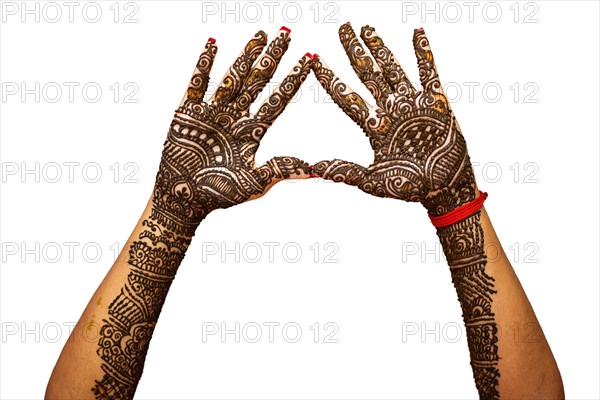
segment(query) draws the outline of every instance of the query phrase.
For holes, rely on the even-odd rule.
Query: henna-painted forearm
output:
[[[422,28],[414,31],[413,42],[422,88],[419,92],[411,83],[400,64],[372,26],[363,26],[361,36],[372,57],[363,48],[352,27],[347,23],[340,27],[339,36],[353,69],[374,97],[375,105],[370,104],[338,78],[320,57],[313,61],[312,67],[318,80],[337,105],[362,128],[369,138],[375,160],[367,167],[348,161],[336,159],[315,163],[314,174],[323,178],[352,185],[371,195],[420,202],[433,217],[443,215],[477,198],[477,188],[465,140],[443,89],[428,40]],[[462,308],[474,377],[481,398],[555,398],[564,396],[560,374],[531,306],[505,254],[483,208],[475,214],[453,225],[438,229],[438,234],[451,269],[451,275]],[[515,323],[529,326],[539,333],[539,342],[511,341],[499,334],[501,326],[509,327]],[[489,248],[498,250],[500,256],[489,257]]]
[[[263,196],[275,182],[288,178],[308,178],[310,171],[308,164],[294,157],[274,157],[261,167],[256,166],[254,158],[261,140],[270,126],[289,104],[310,70],[311,55],[304,55],[255,113],[251,115],[249,108],[273,75],[290,42],[289,29],[282,27],[265,52],[261,54],[267,43],[266,33],[260,31],[250,40],[223,79],[211,99],[204,101],[210,73],[217,50],[215,39],[210,39],[198,61],[189,85],[169,128],[152,197],[130,239],[131,246],[124,249],[90,301],[59,358],[49,382],[46,394],[48,398],[132,399],[141,376],[148,347],[168,291],[198,225],[213,210],[226,208]],[[99,338],[91,342],[81,333],[99,325]]]
[[[136,241],[130,246],[128,263],[130,267],[126,282],[108,308],[108,318],[103,319],[97,353],[103,361],[101,367],[104,374],[102,379],[96,381],[92,390],[97,399],[132,399],[142,373],[146,355],[151,338],[169,289],[179,266],[191,241],[190,231],[193,233],[193,226],[183,225],[179,222],[171,219],[161,210],[154,205],[150,217],[142,221],[143,230]]]
[[[437,229],[437,234],[440,240],[450,268],[453,283],[457,292],[463,315],[474,378],[481,399],[496,399],[500,396],[497,389],[500,373],[498,366],[498,345],[497,328],[492,305],[496,289],[494,285],[494,280],[486,271],[487,258],[484,251],[485,239],[482,227],[480,223],[480,210],[473,215],[452,225]]]

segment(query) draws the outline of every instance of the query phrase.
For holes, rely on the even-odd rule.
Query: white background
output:
[[[352,71],[337,37],[338,25],[349,20],[358,31],[363,24],[373,24],[414,81],[418,76],[412,45],[412,29],[425,27],[440,73],[469,146],[479,186],[490,194],[486,207],[540,321],[560,367],[568,398],[599,398],[598,119],[598,3],[566,1],[445,3],[400,2],[244,3],[154,1],[77,3],[71,23],[65,3],[26,2],[34,14],[24,15],[22,2],[2,3],[1,52],[2,263],[0,292],[2,325],[0,398],[42,398],[48,378],[72,326],[114,259],[115,243],[123,245],[150,195],[166,131],[208,36],[216,37],[219,50],[211,78],[217,82],[250,37],[261,28],[273,36],[282,24],[292,29],[292,43],[273,81],[280,81],[304,52],[318,52],[343,79],[366,98],[369,94]],[[211,214],[201,225],[173,285],[152,342],[136,398],[476,398],[458,301],[434,231],[421,205],[371,197],[354,188],[318,180],[280,183],[263,199]],[[258,152],[259,164],[276,155],[295,155],[310,162],[337,157],[368,164],[373,156],[365,136],[324,94],[311,73],[296,103],[290,105],[269,131]],[[207,325],[248,328],[237,344],[234,335],[202,337]],[[283,336],[282,327],[289,322],[302,328],[302,336],[295,344],[293,327]],[[504,334],[526,341],[528,332],[517,325]],[[263,328],[261,340],[252,344],[254,322]],[[270,344],[266,323],[280,323]],[[93,21],[96,7],[102,10],[98,23]],[[275,242],[272,260],[266,242]],[[103,94],[93,103],[97,86]],[[67,163],[74,163],[72,182]],[[67,85],[74,86],[72,103]],[[98,168],[103,175],[94,184]],[[315,322],[320,333],[315,343]],[[22,88],[33,90],[22,97]]]

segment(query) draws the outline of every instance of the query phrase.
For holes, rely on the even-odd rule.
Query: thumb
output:
[[[265,185],[264,189],[262,193],[251,198],[252,199],[260,197],[266,193],[277,183],[286,179],[307,179],[310,177],[311,169],[307,163],[297,158],[284,156],[285,157],[275,157],[268,161],[262,166],[258,168],[259,173]]]
[[[313,168],[313,174],[324,179],[345,183],[349,185],[357,186],[361,189],[368,180],[368,172],[366,168],[358,164],[338,159],[322,161],[315,164]]]

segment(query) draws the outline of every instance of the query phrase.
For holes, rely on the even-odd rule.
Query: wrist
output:
[[[442,215],[436,216],[428,214],[431,222],[436,228],[441,228],[449,226],[474,214],[482,207],[484,202],[487,198],[487,193],[483,192],[473,200],[460,206],[452,211]]]
[[[171,185],[171,190],[164,190],[163,186],[157,184],[155,186],[151,200],[149,204],[150,210],[150,218],[176,234],[188,237],[192,237],[200,223],[212,210],[208,205],[208,201],[202,201],[194,196],[194,192],[187,182],[184,181],[178,184]]]
[[[479,195],[479,191],[476,184],[471,164],[468,157],[460,170],[454,174],[450,182],[444,188],[431,190],[422,202],[423,206],[427,209],[429,215],[434,216],[439,216],[447,214],[460,207],[475,200]]]
[[[465,218],[443,227],[437,228],[436,232],[447,260],[450,267],[461,267],[476,264],[486,259],[483,244],[483,233],[480,222],[481,212],[479,209]]]
[[[152,201],[150,213],[150,219],[155,221],[168,230],[182,236],[190,238],[194,236],[196,228],[198,227],[202,219],[198,220],[194,218],[190,218],[186,215],[174,213],[172,209],[166,208]]]
[[[436,194],[425,199],[422,203],[427,210],[430,216],[441,216],[449,213],[471,202],[480,196],[480,192],[474,182],[459,189],[449,188],[438,191]]]

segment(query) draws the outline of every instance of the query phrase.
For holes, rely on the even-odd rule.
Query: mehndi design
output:
[[[151,217],[143,222],[144,230],[130,248],[128,262],[130,269],[127,283],[109,306],[109,318],[103,321],[97,354],[102,358],[103,377],[91,388],[97,399],[132,399],[142,372],[149,342],[169,288],[198,224],[213,210],[232,206],[263,195],[276,181],[294,176],[308,177],[310,170],[309,165],[294,157],[275,157],[261,167],[255,167],[254,158],[260,142],[266,131],[291,100],[308,74],[311,60],[309,56],[302,57],[290,73],[253,115],[249,113],[249,107],[272,77],[290,41],[289,30],[282,28],[261,57],[261,53],[267,42],[267,35],[260,30],[249,42],[223,79],[210,101],[203,101],[208,84],[209,75],[217,50],[214,39],[209,40],[199,59],[188,89],[172,121],[165,144],[153,194]]]
[[[478,192],[465,141],[442,88],[428,40],[423,29],[414,30],[413,43],[417,59],[422,90],[417,91],[407,77],[399,63],[371,26],[362,27],[361,36],[373,58],[367,55],[349,23],[340,27],[339,36],[353,69],[375,98],[376,106],[371,105],[341,81],[319,57],[314,57],[312,67],[319,81],[338,106],[364,130],[374,151],[374,162],[367,168],[354,163],[337,159],[316,163],[313,173],[324,178],[353,185],[372,195],[422,203],[431,215],[443,215],[476,198]],[[497,389],[499,375],[498,364],[497,330],[492,305],[494,290],[494,279],[486,273],[486,261],[483,232],[479,220],[479,212],[451,226],[438,229],[438,233],[451,269],[451,274],[463,312],[475,380],[481,398],[490,399],[499,397]]]

